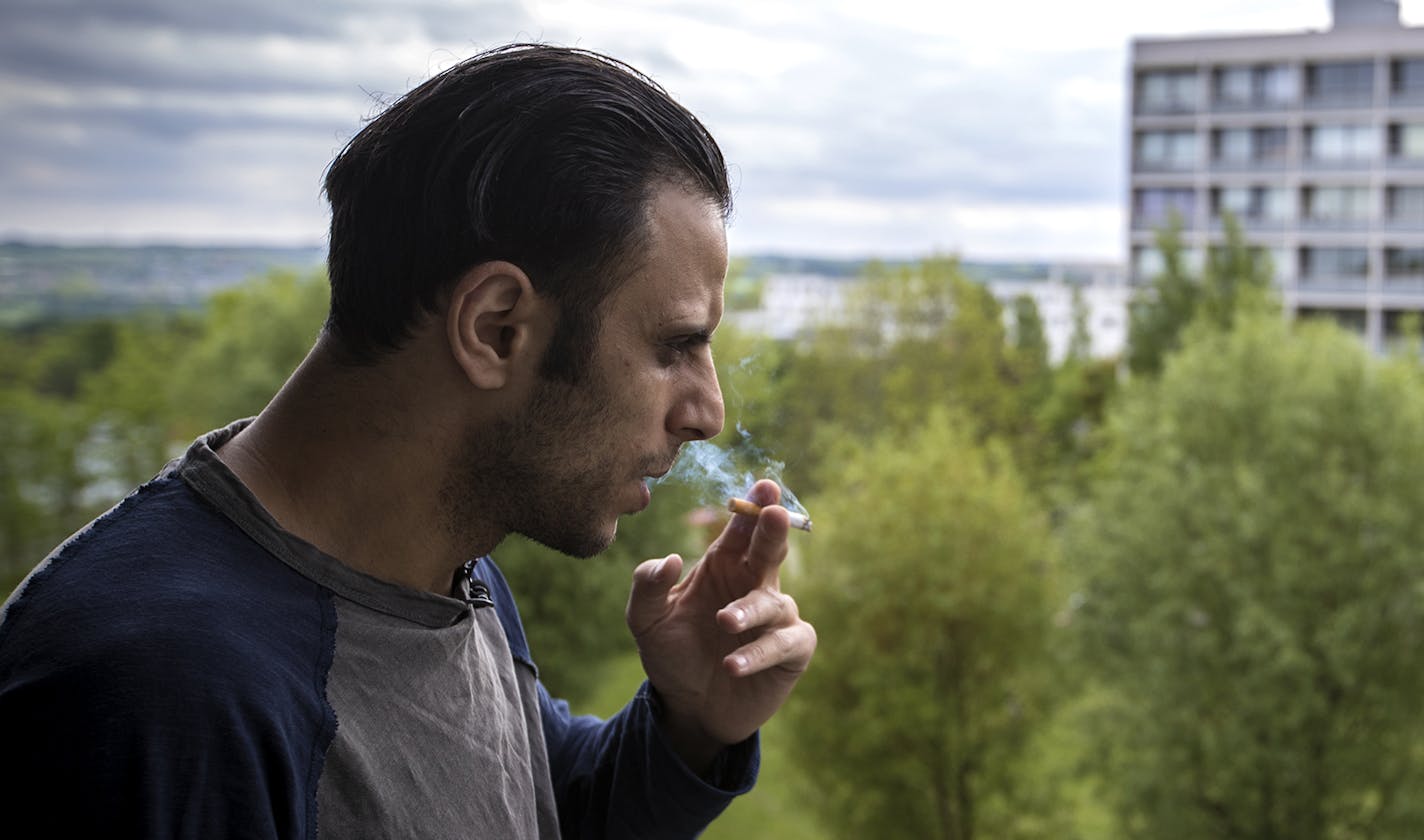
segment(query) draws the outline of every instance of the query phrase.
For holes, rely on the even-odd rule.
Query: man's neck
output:
[[[445,443],[435,438],[440,419],[426,416],[417,421],[409,383],[376,368],[352,368],[335,365],[319,344],[258,418],[216,453],[282,527],[345,564],[374,577],[412,588],[449,595],[452,575],[464,561],[491,551],[502,535],[489,532],[482,539],[462,540],[442,522],[438,496]]]

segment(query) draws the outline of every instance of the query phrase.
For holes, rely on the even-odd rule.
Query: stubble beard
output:
[[[523,410],[486,428],[468,432],[440,489],[442,517],[449,533],[463,545],[476,545],[492,531],[500,538],[509,533],[519,533],[561,553],[578,558],[592,557],[608,548],[616,531],[616,518],[611,528],[606,522],[609,513],[600,507],[611,473],[598,442],[580,443],[588,437],[582,430],[607,430],[611,412],[609,397],[591,372],[580,386],[541,379]]]

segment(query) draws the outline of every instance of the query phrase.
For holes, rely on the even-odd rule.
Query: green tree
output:
[[[327,312],[328,288],[322,272],[303,274],[278,269],[242,285],[218,292],[207,302],[198,336],[175,366],[171,389],[182,398],[171,403],[176,416],[175,430],[186,440],[229,421],[259,413],[305,356],[318,334]]]
[[[935,406],[951,407],[969,420],[979,439],[997,438],[1008,442],[1017,455],[1025,453],[1034,445],[1033,411],[1028,407],[1046,392],[1023,384],[1042,375],[1040,353],[1030,332],[1025,332],[1021,351],[1006,327],[1003,308],[986,287],[967,278],[954,258],[930,258],[915,264],[893,267],[871,264],[864,277],[847,292],[845,307],[835,322],[820,327],[811,339],[797,347],[780,367],[777,394],[784,402],[782,431],[772,438],[789,453],[788,462],[827,464],[826,453],[845,442],[845,433],[866,441],[885,429],[916,429]],[[813,475],[812,487],[832,478],[837,469],[832,458],[826,476]]]
[[[57,543],[104,507],[85,495],[89,475],[82,455],[89,419],[64,400],[12,386],[0,388],[0,592],[5,596]]]
[[[1418,712],[1424,673],[1416,652],[1424,637],[1424,481],[1424,389],[1415,363],[1373,358],[1355,338],[1325,324],[1291,328],[1271,313],[1239,314],[1232,332],[1194,325],[1159,380],[1134,380],[1109,422],[1110,449],[1088,503],[1070,532],[1069,557],[1082,589],[1071,619],[1084,644],[1083,666],[1117,699],[1104,705],[1099,730],[1103,771],[1127,836],[1162,838],[1400,838],[1417,836],[1422,813],[1415,795],[1424,781],[1424,718]]]
[[[1016,352],[1025,364],[1037,369],[1046,369],[1049,365],[1049,347],[1044,323],[1041,313],[1034,297],[1028,294],[1019,294],[1013,300],[1014,325],[1012,343]]]
[[[1080,285],[1074,283],[1071,287],[1071,312],[1072,326],[1066,353],[1066,360],[1073,362],[1083,362],[1091,357],[1092,339],[1090,324],[1090,312]]]
[[[1129,307],[1129,326],[1125,361],[1133,374],[1154,375],[1160,372],[1165,357],[1178,347],[1180,333],[1195,315],[1200,294],[1200,283],[1188,271],[1182,242],[1180,219],[1174,215],[1169,225],[1156,233],[1156,245],[1163,261],[1163,268],[1147,288],[1135,296]]]
[[[203,333],[204,321],[201,315],[192,313],[144,313],[119,322],[113,355],[107,364],[89,373],[83,380],[80,399],[96,430],[94,455],[115,497],[156,474],[166,461],[178,455],[196,433],[192,425],[181,426],[177,418],[189,410],[185,407],[191,398],[175,373]],[[209,371],[208,375],[221,380],[222,371]]]
[[[1201,316],[1219,328],[1230,329],[1238,312],[1273,311],[1278,307],[1273,292],[1273,268],[1266,252],[1247,245],[1240,225],[1233,214],[1226,213],[1223,224],[1225,242],[1209,250],[1202,280]]]
[[[92,434],[93,413],[76,398],[89,371],[105,365],[114,353],[116,325],[104,320],[41,323],[0,334],[0,594],[7,594],[52,547],[113,501],[92,491],[100,469],[95,453],[96,436]]]
[[[1268,255],[1247,244],[1238,221],[1229,212],[1223,220],[1224,242],[1210,249],[1201,275],[1194,275],[1187,267],[1181,236],[1181,222],[1175,215],[1168,226],[1157,233],[1157,247],[1163,258],[1164,269],[1130,305],[1127,359],[1129,368],[1134,374],[1157,375],[1166,357],[1180,346],[1183,331],[1194,319],[1201,317],[1222,328],[1230,328],[1238,311],[1276,308],[1277,304],[1273,295],[1272,270]]]
[[[1045,521],[1024,489],[1004,449],[977,443],[965,424],[936,409],[913,431],[883,434],[838,465],[841,482],[816,498],[816,540],[805,545],[804,572],[792,576],[796,597],[822,637],[816,660],[792,701],[791,738],[814,803],[831,836],[955,838],[1020,836],[1023,800],[1014,780],[1027,738],[1044,714],[1048,697],[1045,670],[1053,552]]]

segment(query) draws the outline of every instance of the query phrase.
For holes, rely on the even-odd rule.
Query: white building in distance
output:
[[[1073,296],[1076,288],[1085,307],[1093,357],[1120,356],[1126,345],[1128,302],[1133,289],[1124,282],[1122,269],[1114,264],[1051,264],[1025,277],[1022,270],[1010,272],[1015,276],[995,278],[993,265],[978,264],[974,273],[987,275],[983,281],[1005,309],[1006,323],[1012,324],[1013,299],[1024,293],[1034,298],[1042,318],[1052,360],[1059,361],[1066,353],[1073,331]],[[818,325],[835,320],[844,307],[846,292],[856,280],[852,277],[802,272],[770,273],[760,278],[760,304],[756,308],[741,310],[729,309],[724,318],[734,327],[780,340],[793,340],[808,334]]]

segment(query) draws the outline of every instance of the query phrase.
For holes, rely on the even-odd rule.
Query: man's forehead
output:
[[[710,311],[720,311],[723,285],[728,265],[724,221],[715,204],[706,198],[674,186],[668,186],[659,191],[649,202],[648,237],[618,295],[647,310],[650,320],[661,323],[697,318],[707,318]]]

